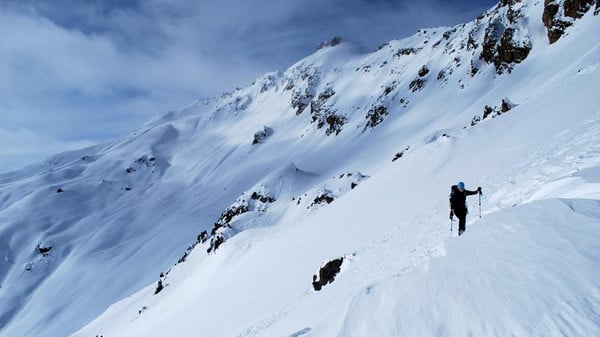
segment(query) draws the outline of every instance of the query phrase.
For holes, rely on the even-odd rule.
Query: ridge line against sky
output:
[[[186,0],[79,1],[3,0],[0,4],[0,74],[0,173],[40,161],[52,154],[85,147],[124,136],[151,118],[170,110],[176,110],[201,97],[210,97],[239,86],[245,86],[266,72],[284,69],[312,53],[319,42],[340,34],[345,40],[373,49],[387,41],[412,35],[417,29],[453,25],[473,20],[478,14],[492,7],[498,1],[454,0],[393,1],[387,0],[310,0],[296,1],[254,0],[224,0],[217,3]]]

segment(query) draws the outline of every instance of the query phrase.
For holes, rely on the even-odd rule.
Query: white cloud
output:
[[[454,1],[452,5],[434,0],[411,2],[376,0],[314,0],[292,1],[257,0],[224,0],[217,2],[182,0],[113,1],[75,2],[64,0],[45,2],[30,0],[4,0],[0,5],[0,126],[6,130],[28,130],[37,136],[38,141],[52,139],[56,145],[45,149],[49,152],[31,151],[43,155],[49,155],[51,151],[62,151],[78,141],[102,141],[121,136],[162,112],[180,107],[199,97],[211,96],[246,84],[266,72],[285,68],[312,52],[318,43],[336,35],[373,48],[390,39],[411,34],[418,28],[451,24],[471,18],[480,8],[466,14],[464,9],[477,3],[465,5],[466,0]],[[20,137],[33,146],[34,136],[22,132],[0,133],[0,144],[6,144],[7,137]],[[37,160],[28,150],[23,148],[23,158]],[[0,145],[0,153],[6,154],[12,150]],[[3,159],[0,163],[0,172],[8,168]]]
[[[34,162],[40,161],[47,157],[49,154],[78,149],[80,149],[94,145],[95,142],[84,140],[79,140],[70,142],[66,142],[44,136],[43,134],[26,129],[9,130],[0,128],[0,140],[3,144],[0,148],[0,158],[2,158],[2,167],[3,171],[9,171],[18,169]]]

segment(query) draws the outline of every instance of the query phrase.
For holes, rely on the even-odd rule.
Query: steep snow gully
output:
[[[240,336],[600,336],[600,95],[600,55],[598,1],[570,1],[504,0],[471,22],[453,27],[428,29],[370,52],[337,39],[285,71],[266,74],[247,87],[209,99],[201,99],[184,109],[154,119],[122,140],[60,155],[18,171],[0,174],[0,335],[61,337]],[[469,188],[483,187],[481,218],[476,197],[470,197],[467,232],[461,237],[450,231],[447,196],[451,185],[463,179]]]

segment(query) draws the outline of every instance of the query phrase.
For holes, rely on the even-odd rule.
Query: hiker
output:
[[[463,182],[459,182],[458,184],[451,187],[450,202],[450,214],[449,216],[452,221],[455,214],[459,221],[459,228],[458,235],[461,236],[466,229],[466,216],[468,213],[468,209],[466,203],[466,197],[470,195],[481,194],[481,187],[479,187],[474,191],[466,190]]]

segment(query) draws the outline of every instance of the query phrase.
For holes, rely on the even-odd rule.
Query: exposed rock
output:
[[[393,92],[396,88],[396,84],[395,81],[390,85],[386,86],[385,90],[384,91],[384,96],[386,96]]]
[[[474,116],[471,122],[471,126],[475,126],[476,125],[481,121],[481,117],[476,115],[477,116]]]
[[[406,151],[408,151],[410,148],[410,146],[407,146],[406,148],[399,152],[395,154],[394,158],[392,159],[392,163],[393,162],[403,157]]]
[[[155,295],[161,292],[164,288],[162,279],[159,279],[157,283],[157,286],[154,293]]]
[[[471,77],[474,77],[477,73],[479,70],[475,65],[473,61],[471,61]]]
[[[318,50],[322,49],[326,47],[334,47],[338,45],[342,42],[342,38],[339,36],[334,36],[331,40],[327,42],[327,41],[322,42],[317,46],[316,50]]]
[[[421,78],[418,78],[414,80],[409,84],[409,90],[410,88],[412,92],[420,91],[425,85],[425,80]]]
[[[197,237],[197,242],[200,243],[205,243],[208,239],[208,234],[206,230],[204,231],[202,231]]]
[[[65,191],[61,188],[58,188],[56,191],[56,193],[62,193]]]
[[[185,262],[188,256],[189,256],[189,252],[187,251],[178,259],[177,264],[179,264]]]
[[[386,107],[382,105],[372,107],[368,112],[366,116],[367,122],[365,126],[363,131],[367,129],[368,128],[373,128],[380,124],[383,121],[384,117],[388,115],[388,112]]]
[[[310,102],[314,96],[310,93],[308,89],[306,89],[302,92],[303,91],[295,91],[292,96],[291,103],[292,107],[296,110],[296,115],[300,115],[310,103]]]
[[[245,213],[249,211],[247,204],[240,204],[242,205],[231,206],[225,210],[215,224],[211,231],[211,235],[215,235],[218,229],[224,227],[230,227],[230,223],[233,218],[238,215]]]
[[[446,78],[446,73],[445,69],[444,69],[440,70],[440,71],[437,76],[437,80],[440,81],[445,80]]]
[[[426,76],[429,72],[429,70],[427,66],[425,65],[423,65],[418,72],[418,76],[421,77],[422,77]]]
[[[321,93],[316,100],[311,101],[311,112],[312,118],[311,122],[317,124],[317,128],[320,129],[327,125],[326,134],[328,136],[334,133],[337,135],[342,131],[342,128],[348,119],[344,116],[336,114],[336,111],[331,108],[328,100],[335,95],[335,91],[331,88],[328,88]]]
[[[311,102],[311,101],[315,96],[315,88],[319,81],[320,73],[318,69],[310,68],[297,69],[298,74],[300,81],[291,78],[286,88],[295,88],[292,94],[291,101],[291,105],[296,111],[296,115],[300,115]]]
[[[277,200],[273,197],[269,196],[265,196],[259,193],[255,192],[253,192],[251,196],[251,199],[261,201],[259,202],[266,203],[272,203],[276,201]]]
[[[531,44],[529,37],[525,36],[518,39],[515,33],[515,28],[504,26],[500,19],[496,19],[486,28],[485,33],[482,51],[479,58],[488,63],[493,63],[498,74],[512,71],[513,64],[519,63],[526,59],[531,49]]]
[[[520,11],[516,10],[511,6],[510,6],[507,11],[507,12],[506,16],[509,22],[509,23],[514,24],[516,23],[518,19],[523,17],[522,13]]]
[[[50,246],[45,247],[38,245],[37,246],[38,252],[43,256],[47,256],[52,249],[54,247]]]
[[[595,0],[564,0],[564,14],[568,17],[575,19],[581,18],[594,4]],[[598,5],[597,0],[596,2],[596,8]]]
[[[482,115],[482,120],[484,120],[493,113],[494,113],[494,109],[491,107],[487,105],[484,108],[483,117]]]
[[[334,47],[335,46],[339,45],[342,41],[342,37],[338,36],[334,36],[330,41],[330,46]]]
[[[410,102],[406,97],[404,97],[400,99],[399,102],[402,107],[406,108]]]
[[[230,224],[234,217],[249,212],[248,204],[246,200],[242,200],[224,210],[219,218],[215,223],[211,231],[211,238],[210,246],[207,250],[208,254],[209,253],[216,250],[225,240],[223,233],[228,229],[231,228],[231,224]],[[203,235],[204,231],[198,238],[202,243],[208,240],[207,235]]]
[[[260,87],[260,93],[264,93],[270,90],[278,87],[279,81],[282,76],[282,72],[276,71],[277,72],[270,73],[257,80]],[[240,97],[239,100],[236,100],[236,109],[240,110],[244,110],[248,108],[248,107],[253,101],[251,97],[246,95],[247,96]]]
[[[327,116],[325,120],[328,126],[326,130],[326,135],[328,136],[334,133],[337,135],[342,131],[343,124],[344,125],[348,119],[344,116],[334,114],[330,114],[332,115]]]
[[[503,113],[507,112],[512,109],[512,107],[515,105],[508,100],[506,98],[502,100],[500,111]]]
[[[327,100],[335,95],[335,91],[330,87],[329,87],[323,91],[323,92],[319,94],[317,101],[317,103],[321,105],[324,104]]]
[[[422,48],[402,48],[404,49],[399,49],[394,55],[398,57],[402,56],[403,55],[413,55],[418,53],[421,49]]]
[[[495,62],[500,62],[506,64],[519,63],[526,59],[531,49],[531,45],[528,40],[525,44],[521,41],[514,41],[514,35],[515,29],[511,28],[507,28],[504,33],[501,39],[500,45],[498,47],[498,58]]]
[[[261,143],[266,139],[272,135],[274,133],[272,129],[264,125],[263,130],[259,131],[254,134],[254,138],[252,144],[253,145],[255,145]]]
[[[493,118],[501,115],[509,111],[518,104],[512,103],[508,97],[503,98],[499,109],[497,106],[492,107],[487,105],[484,107],[484,111],[481,119],[477,119],[475,115],[472,121],[471,126],[473,126],[479,122],[479,121],[484,120],[489,117]]]
[[[556,17],[560,8],[559,4],[552,0],[545,0],[544,9],[542,17],[542,21],[547,29],[547,33],[550,44],[555,42],[563,35],[566,28],[572,24],[566,21],[561,20]]]
[[[146,155],[144,155],[135,160],[135,163],[139,166],[144,166],[148,167],[155,166],[156,158],[154,157],[149,157]]]
[[[329,204],[334,201],[334,198],[330,191],[324,191],[314,199],[310,206],[311,207],[320,204],[325,203]]]
[[[566,28],[572,25],[574,21],[580,18],[591,9],[594,3],[594,0],[545,0],[542,20],[547,30],[548,39],[551,44],[557,41],[565,32]],[[600,5],[600,1],[595,0],[596,6],[595,14],[596,14]]]
[[[321,291],[322,287],[334,281],[336,276],[341,270],[341,266],[343,262],[344,258],[343,257],[338,259],[332,260],[325,264],[325,266],[321,267],[319,271],[318,276],[313,274],[313,280],[312,284],[315,291]]]
[[[472,50],[477,49],[478,45],[474,37],[475,32],[473,31],[471,31],[468,36],[467,45],[467,50]]]
[[[388,46],[389,46],[389,42],[386,42],[384,43],[379,46],[378,46],[376,50],[378,51]]]
[[[207,253],[210,253],[217,250],[220,246],[225,241],[222,235],[215,235],[217,236],[213,236],[211,240],[210,246],[207,250]]]

